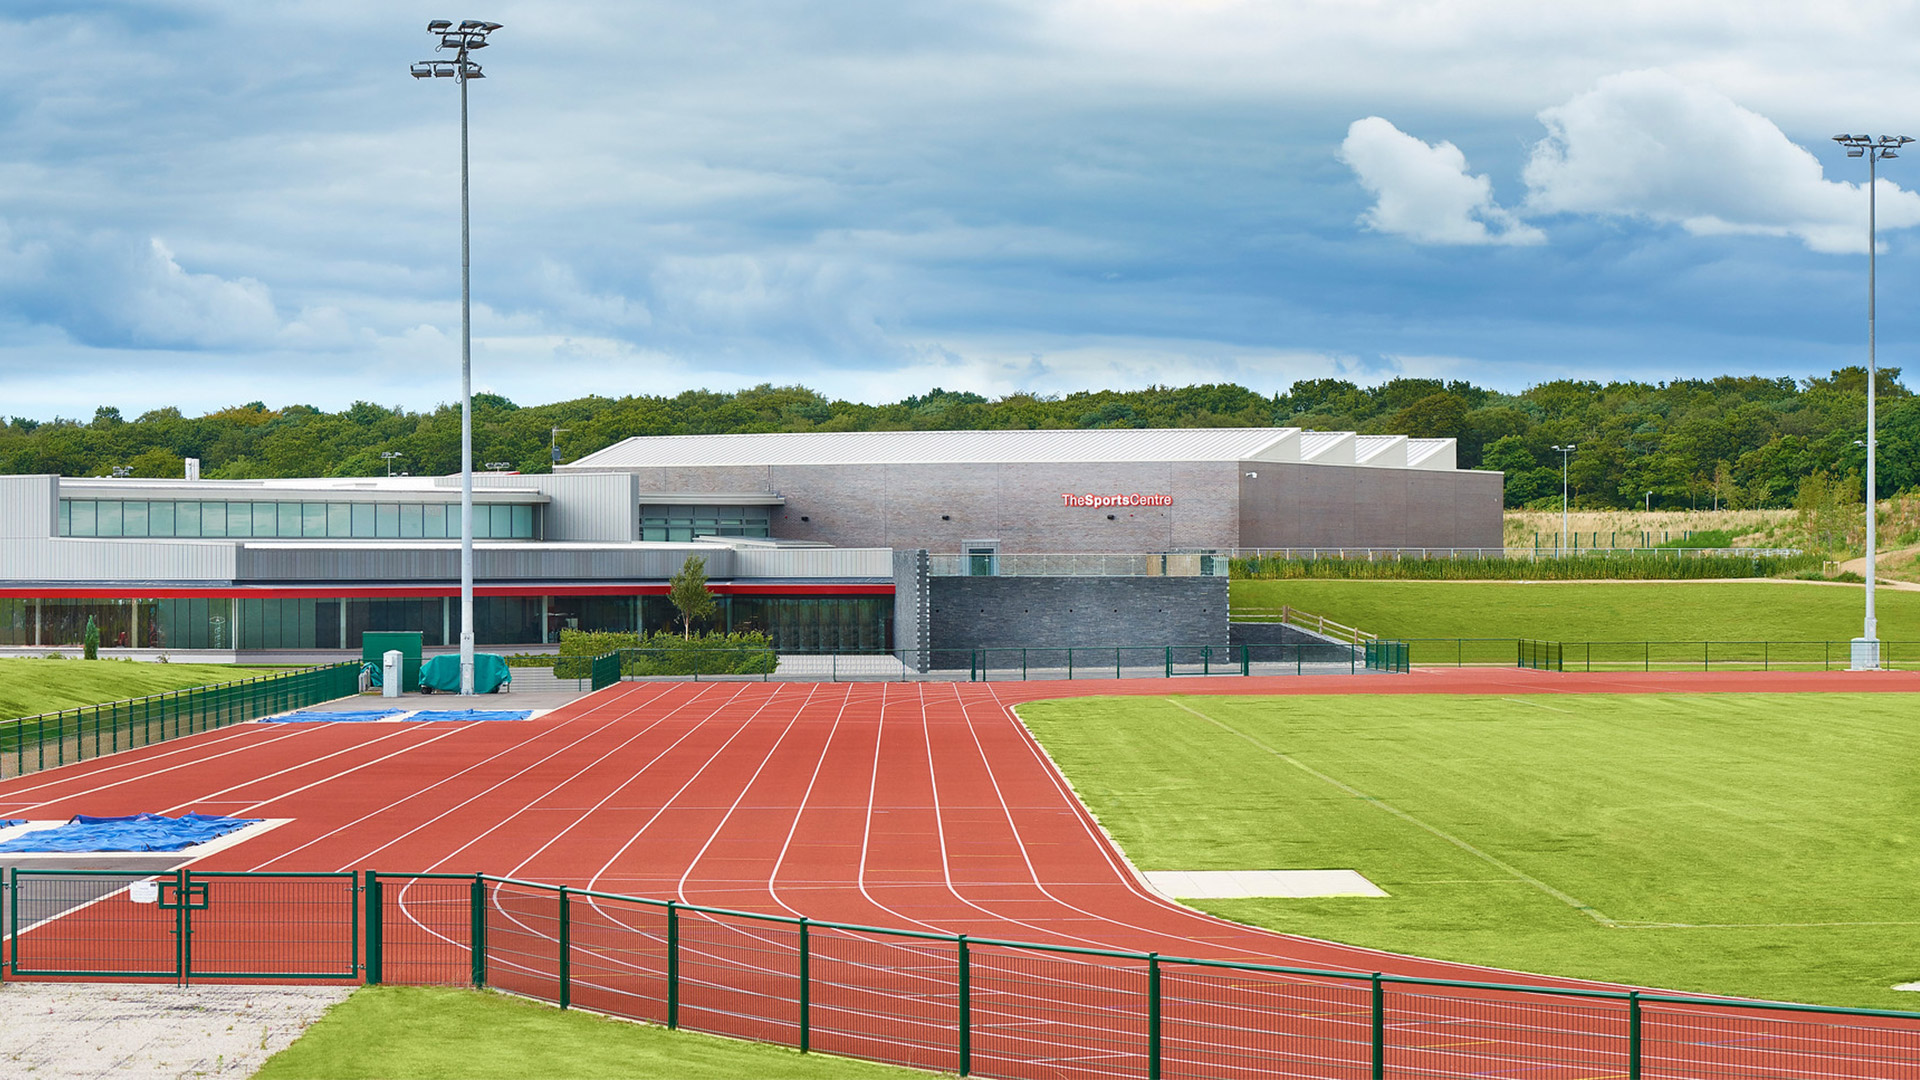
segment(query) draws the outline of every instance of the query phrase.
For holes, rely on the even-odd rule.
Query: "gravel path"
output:
[[[210,986],[189,987],[82,983],[10,983],[0,986],[0,1073],[8,1077],[71,1080],[170,1080],[201,1077],[246,1078],[269,1057],[290,1044],[331,1005],[347,997],[352,987]]]

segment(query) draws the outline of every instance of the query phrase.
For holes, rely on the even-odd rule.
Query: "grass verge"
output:
[[[268,1060],[254,1080],[573,1080],[643,1080],[656,1077],[680,1080],[905,1080],[934,1074],[620,1021],[499,994],[467,990],[384,986],[363,988],[332,1009],[291,1046]]]
[[[1920,1009],[1920,996],[1888,988],[1920,977],[1920,895],[1912,888],[1920,863],[1920,735],[1900,694],[1493,697],[1440,696],[1084,699],[1024,704],[1019,712],[1125,851],[1144,870],[1355,868],[1391,894],[1388,899],[1196,901],[1196,905],[1229,919],[1347,943],[1547,974],[1855,1007]]]
[[[9,719],[186,688],[253,678],[268,673],[264,670],[223,665],[145,663],[120,660],[90,660],[0,659],[0,719]]]
[[[1753,583],[1685,582],[1643,584],[1290,580],[1231,582],[1231,604],[1236,612],[1289,605],[1390,638],[1538,638],[1567,641],[1775,641],[1848,640],[1860,633],[1864,602],[1862,589],[1806,582]],[[1877,590],[1880,638],[1892,641],[1920,641],[1920,592]]]

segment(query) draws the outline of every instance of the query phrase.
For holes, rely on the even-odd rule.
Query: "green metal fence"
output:
[[[355,694],[359,688],[359,663],[341,663],[208,686],[192,688],[0,722],[0,779],[167,740]]]
[[[184,983],[196,979],[287,981],[354,981],[362,977],[358,877],[355,873],[208,872],[183,868],[163,871],[54,869],[10,867],[4,885],[3,920],[8,941],[7,964],[14,977],[167,979]]]
[[[1517,642],[1517,666],[1537,670],[1561,671],[1563,654],[1562,643],[1527,639],[1522,639]]]
[[[1314,969],[875,927],[700,906],[478,874],[335,874],[13,870],[6,878],[7,965],[17,978],[325,981],[494,987],[559,1004],[693,1030],[939,1071],[1009,1077],[1239,1078],[1255,1076],[1920,1077],[1920,1014]]]
[[[1014,681],[1356,673],[1364,671],[1405,672],[1411,658],[1405,642],[1382,642],[1160,646],[1041,646],[781,654],[754,649],[672,650],[673,667],[665,670],[647,650],[622,650],[622,673],[631,678],[739,679],[829,681]]]

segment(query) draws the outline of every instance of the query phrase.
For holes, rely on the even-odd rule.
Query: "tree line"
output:
[[[1582,507],[1787,507],[1810,477],[1863,494],[1866,372],[1853,366],[1805,380],[1736,376],[1651,383],[1556,380],[1510,394],[1459,382],[1399,377],[1370,387],[1339,379],[1302,380],[1271,396],[1230,384],[1000,397],[941,389],[880,405],[830,399],[804,387],[763,385],[735,392],[689,391],[673,396],[588,397],[525,407],[496,394],[474,396],[475,468],[493,464],[528,473],[549,471],[552,445],[569,461],[631,436],[750,432],[1284,426],[1457,439],[1460,467],[1503,470],[1509,507],[1559,501],[1563,445],[1577,447],[1564,461],[1575,504]],[[113,406],[100,406],[90,420],[12,418],[0,423],[0,472],[179,477],[186,457],[198,457],[208,478],[383,475],[389,468],[421,475],[458,470],[460,418],[457,403],[421,412],[360,401],[335,413],[300,404],[273,408],[257,401],[189,418],[176,408],[155,409],[128,420]],[[1891,368],[1879,371],[1879,495],[1920,488],[1920,403]]]

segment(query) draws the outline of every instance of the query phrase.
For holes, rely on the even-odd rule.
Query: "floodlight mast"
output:
[[[1565,446],[1555,445],[1551,447],[1553,451],[1563,453],[1563,523],[1561,536],[1560,553],[1563,556],[1569,553],[1568,546],[1568,463],[1571,453],[1577,449],[1577,444],[1569,444]]]
[[[467,82],[484,76],[480,66],[469,59],[470,52],[487,46],[487,36],[502,24],[477,20],[464,20],[455,27],[450,20],[433,20],[426,26],[429,33],[439,38],[436,51],[453,50],[453,60],[429,60],[413,64],[409,72],[416,78],[455,77],[460,89],[462,334],[461,345],[462,416],[461,573],[460,695],[474,695],[473,476],[471,386],[471,349],[469,152]]]
[[[1877,523],[1876,438],[1877,375],[1876,356],[1876,310],[1877,228],[1876,212],[1877,164],[1878,160],[1898,158],[1898,149],[1915,140],[1903,135],[1883,135],[1879,136],[1840,134],[1833,140],[1846,148],[1847,157],[1865,157],[1869,166],[1869,240],[1868,333],[1866,463],[1865,608],[1862,637],[1854,641],[1850,666],[1852,670],[1874,670],[1881,667],[1875,603],[1876,581],[1876,527]]]

